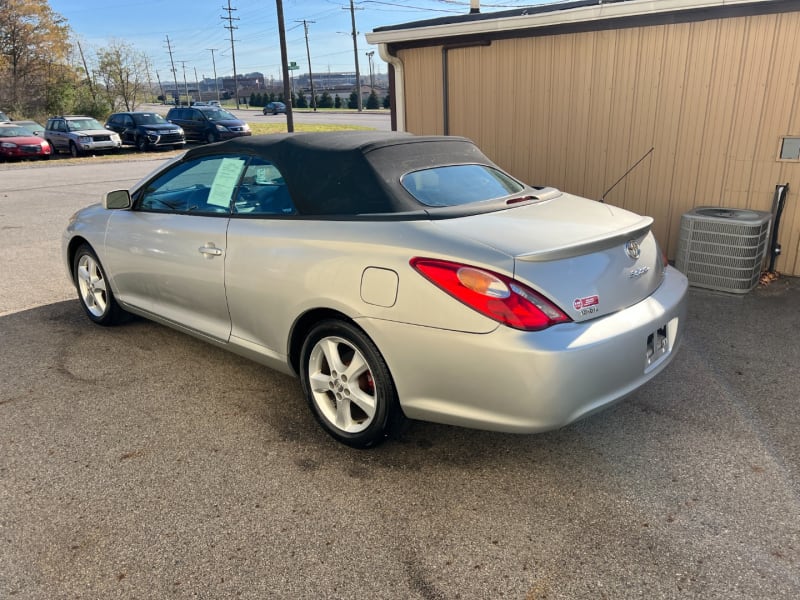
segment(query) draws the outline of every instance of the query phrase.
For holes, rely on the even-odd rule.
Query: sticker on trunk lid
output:
[[[598,312],[599,308],[599,295],[594,295],[582,298],[576,298],[573,302],[573,307],[584,316]]]

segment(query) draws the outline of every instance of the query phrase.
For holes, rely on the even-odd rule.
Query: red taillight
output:
[[[424,258],[413,258],[410,262],[411,266],[433,283],[466,305],[486,316],[513,328],[530,331],[541,330],[555,324],[570,321],[569,317],[549,301],[535,291],[513,279],[491,271],[449,261]]]

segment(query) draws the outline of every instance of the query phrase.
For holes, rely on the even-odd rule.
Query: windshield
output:
[[[143,113],[132,115],[134,122],[138,125],[147,125],[166,124],[167,122],[161,115],[154,113]]]
[[[205,114],[209,121],[232,120],[238,120],[235,116],[229,112],[223,109],[214,107],[202,107],[198,110],[200,110]]]
[[[0,137],[31,137],[32,133],[28,130],[22,127],[0,127]]]
[[[453,165],[420,170],[405,174],[401,179],[402,186],[421,203],[433,207],[456,206],[499,198],[521,192],[525,187],[501,171],[488,166],[476,164]]]
[[[101,130],[105,128],[96,120],[92,118],[88,118],[84,119],[67,120],[68,130],[71,131],[94,130]]]

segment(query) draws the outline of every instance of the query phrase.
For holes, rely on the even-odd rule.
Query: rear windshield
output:
[[[420,170],[405,174],[401,179],[401,185],[422,204],[433,207],[456,206],[495,199],[521,192],[525,188],[521,184],[502,172],[489,166],[473,164],[452,165]]]

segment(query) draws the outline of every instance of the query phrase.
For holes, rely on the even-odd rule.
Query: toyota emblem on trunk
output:
[[[635,240],[629,240],[625,245],[625,250],[627,255],[632,259],[637,259],[640,257],[641,251],[639,243]]]

